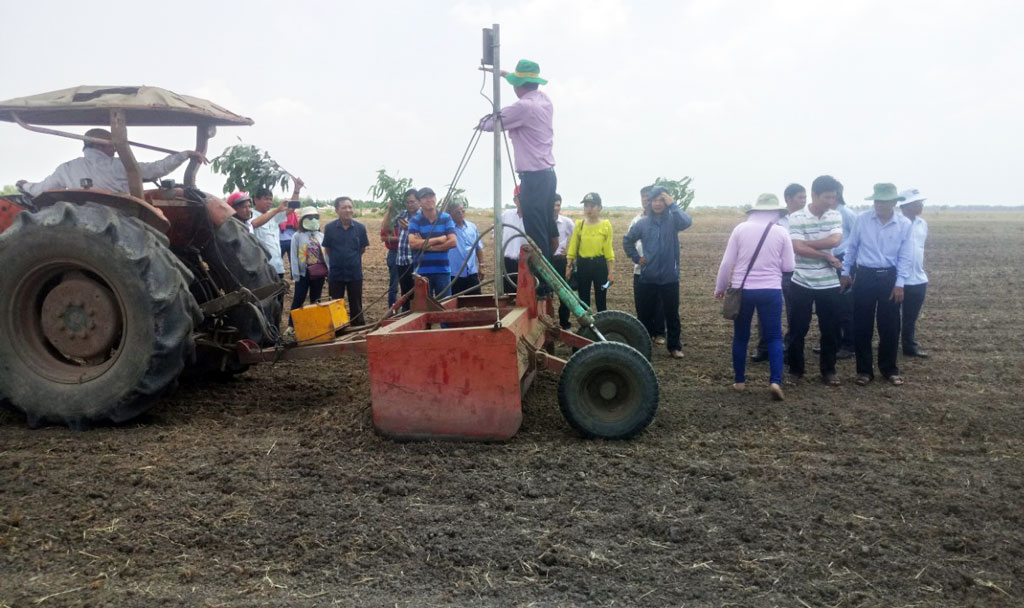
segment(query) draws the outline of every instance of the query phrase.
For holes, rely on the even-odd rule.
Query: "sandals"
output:
[[[745,382],[737,382],[732,385],[733,390],[739,392],[743,392],[747,389],[746,388]]]
[[[841,382],[838,378],[835,373],[829,373],[822,376],[823,383],[827,385],[832,387],[836,387],[841,386]]]
[[[771,395],[772,401],[783,401],[785,397],[782,388],[779,384],[772,383],[769,388]]]
[[[855,380],[855,384],[859,386],[865,386],[873,381],[873,377],[866,375],[858,375]]]
[[[896,386],[901,386],[905,384],[905,380],[897,374],[888,377],[887,379],[891,385]]]

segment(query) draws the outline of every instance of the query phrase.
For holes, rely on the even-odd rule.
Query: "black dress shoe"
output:
[[[916,348],[911,349],[904,349],[903,352],[904,356],[911,357],[915,357],[925,359],[929,357],[929,354]]]
[[[761,362],[768,361],[769,357],[768,353],[756,352],[751,356],[751,361],[756,362]]]

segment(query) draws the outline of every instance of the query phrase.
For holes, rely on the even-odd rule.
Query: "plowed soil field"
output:
[[[513,440],[496,444],[395,442],[373,433],[367,370],[361,357],[255,367],[232,381],[184,385],[142,419],[126,425],[78,432],[52,427],[31,431],[15,412],[0,411],[0,607],[315,606],[1001,606],[1024,605],[1024,447],[1021,256],[1024,252],[1024,214],[925,211],[931,227],[927,264],[931,281],[917,336],[932,358],[900,362],[908,384],[855,386],[853,361],[840,361],[841,388],[809,383],[789,388],[783,404],[768,401],[766,364],[751,364],[748,394],[731,391],[730,328],[710,294],[719,259],[739,212],[700,211],[681,239],[684,360],[678,363],[657,347],[653,363],[660,379],[661,405],[654,424],[634,441],[583,441],[564,422],[556,406],[557,375],[544,371],[523,402],[523,428]],[[367,301],[383,290],[387,274],[382,246],[377,242],[365,256]],[[631,266],[620,252],[609,307],[632,311]],[[621,212],[612,219],[620,238],[632,214]],[[379,220],[365,219],[373,235]]]

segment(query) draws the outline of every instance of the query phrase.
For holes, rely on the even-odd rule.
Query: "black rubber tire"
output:
[[[184,365],[194,357],[193,329],[203,317],[187,287],[193,276],[166,247],[166,239],[147,228],[140,220],[123,215],[103,205],[59,202],[36,212],[19,214],[11,228],[0,236],[0,256],[4,269],[0,276],[0,392],[27,417],[31,427],[50,421],[82,429],[102,421],[123,422],[144,413],[160,396],[173,389]],[[41,302],[48,282],[61,281],[60,275],[69,272],[88,277],[112,294],[122,321],[114,345],[102,364],[86,364],[68,359],[30,327],[42,314]],[[81,373],[75,382],[66,378]]]
[[[242,223],[230,218],[217,228],[215,235],[223,263],[233,279],[243,287],[253,290],[272,284],[280,282],[276,272],[270,265],[268,255],[254,235],[250,233]],[[277,342],[283,304],[277,295],[261,300],[260,307],[270,329],[269,335],[265,330],[256,312],[248,306],[237,306],[226,314],[230,324],[238,329],[242,338],[251,340],[266,347]]]
[[[607,310],[594,314],[594,320],[599,330],[607,340],[627,344],[640,352],[648,361],[652,360],[653,345],[651,337],[642,323],[634,316],[622,311],[614,310]],[[582,336],[595,341],[599,339],[591,328],[582,328],[578,333]]]
[[[559,407],[566,421],[583,436],[610,439],[629,439],[644,430],[654,418],[658,407],[659,389],[657,377],[652,367],[639,351],[625,344],[614,342],[599,342],[585,346],[571,356],[561,374],[558,391]]]

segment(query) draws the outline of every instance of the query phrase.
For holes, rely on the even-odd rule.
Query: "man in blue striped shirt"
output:
[[[447,286],[451,281],[449,258],[447,252],[457,244],[454,223],[450,215],[444,212],[438,212],[435,193],[429,186],[418,191],[420,211],[410,219],[408,243],[418,273],[430,282],[431,294],[435,297],[445,297]]]
[[[904,297],[904,286],[911,272],[913,257],[912,223],[902,215],[894,213],[896,203],[905,199],[898,195],[895,185],[888,183],[879,183],[874,185],[874,194],[864,199],[874,201],[874,208],[859,215],[848,243],[842,271],[841,281],[844,290],[855,284],[854,293],[854,323],[857,376],[856,383],[862,386],[872,381],[874,367],[871,347],[876,314],[879,334],[878,366],[884,377],[895,386],[905,384],[897,366],[897,354],[900,336],[900,307]],[[856,269],[855,277],[851,279],[851,270]]]

